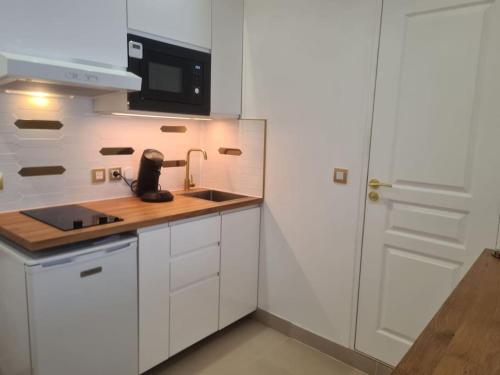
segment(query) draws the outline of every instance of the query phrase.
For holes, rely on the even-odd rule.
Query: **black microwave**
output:
[[[211,54],[134,35],[128,33],[128,70],[142,78],[142,84],[141,91],[128,93],[129,109],[135,110],[200,115],[210,115]]]

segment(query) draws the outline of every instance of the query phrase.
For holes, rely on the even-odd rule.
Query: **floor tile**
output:
[[[288,337],[252,319],[245,319],[172,358],[144,375],[286,375],[358,375],[362,373],[322,353]]]
[[[363,373],[329,356],[303,344],[293,339],[289,339],[265,357],[278,367],[286,370],[293,375],[361,375]]]

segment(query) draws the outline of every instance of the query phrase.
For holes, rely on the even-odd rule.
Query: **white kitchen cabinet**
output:
[[[221,255],[220,288],[220,330],[256,310],[257,304],[259,247],[260,237],[260,207],[256,207],[222,214]]]
[[[126,34],[127,30],[126,15],[126,0],[64,0],[26,0],[20,1],[0,0],[0,51],[67,60],[82,60],[126,68],[127,64]]]
[[[139,235],[139,302],[140,372],[144,372],[222,328],[255,311],[257,304],[258,270],[260,219],[260,207],[252,207],[198,217],[140,230]]]
[[[213,116],[218,117],[239,117],[241,113],[242,97],[243,36],[244,4],[244,0],[212,0],[212,72],[211,95],[211,111]]]
[[[211,246],[195,252],[188,253],[187,255],[179,257],[171,261],[171,290],[176,290],[194,283],[214,275],[218,275],[220,268],[220,247],[218,246]]]
[[[168,225],[146,228],[139,231],[139,254],[138,258],[139,276],[139,362],[140,374],[165,361],[169,356],[170,322],[170,229]]]
[[[219,245],[220,237],[220,215],[217,214],[189,220],[177,222],[172,224],[171,254],[174,256],[191,251],[212,245]]]
[[[174,41],[208,50],[211,49],[211,0],[128,0],[128,27],[130,32],[138,31],[169,40]]]
[[[170,354],[171,356],[176,354],[218,330],[219,312],[219,277],[215,276],[195,284],[174,292],[171,296],[171,337]]]
[[[217,214],[173,223],[171,227],[171,286],[170,357],[218,330],[219,322],[219,285],[221,216]]]

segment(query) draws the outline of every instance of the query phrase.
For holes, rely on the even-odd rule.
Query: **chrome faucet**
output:
[[[187,152],[186,163],[186,173],[184,185],[184,189],[187,191],[191,189],[189,188],[195,187],[195,183],[194,183],[192,175],[190,175],[190,156],[192,152],[199,152],[203,153],[204,159],[204,161],[208,159],[206,151],[204,149],[196,148],[195,149],[191,149]]]

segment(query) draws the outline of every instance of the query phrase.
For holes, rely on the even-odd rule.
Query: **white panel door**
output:
[[[135,30],[147,33],[163,38],[206,49],[211,49],[211,0],[128,0],[128,25],[129,29]]]
[[[500,7],[499,0],[385,0],[384,4],[369,176],[393,184],[393,187],[368,188],[368,193],[379,193],[379,201],[367,199],[364,235],[356,344],[357,349],[392,365],[399,361],[483,249],[495,245],[500,197],[500,158],[497,150],[500,139]]]

